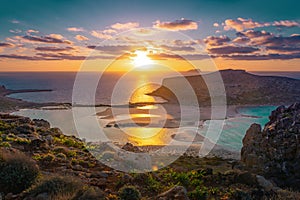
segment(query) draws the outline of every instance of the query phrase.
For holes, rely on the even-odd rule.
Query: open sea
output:
[[[4,85],[7,89],[51,89],[51,92],[23,93],[11,94],[10,97],[16,98],[28,101],[37,102],[56,102],[63,103],[72,101],[72,91],[76,73],[72,72],[0,72],[0,85]],[[133,98],[125,94],[150,82],[154,84],[152,88],[142,88],[142,92],[147,93],[155,89],[162,82],[162,78],[174,76],[174,74],[140,74],[129,74],[119,85],[126,85],[127,91],[121,90],[125,95],[120,94],[116,102],[111,102],[112,92],[121,75],[117,73],[105,73],[102,77],[98,85],[95,100],[97,104],[126,104],[130,101],[136,102],[151,101],[156,102],[162,100],[150,98],[147,95],[141,94]],[[222,133],[217,143],[225,147],[235,150],[239,150],[242,146],[242,140],[246,131],[252,123],[258,123],[263,126],[267,122],[270,112],[276,108],[276,106],[258,106],[254,107],[244,107],[238,108],[238,113],[255,117],[237,117],[226,119]],[[61,128],[66,134],[77,135],[72,113],[72,110],[47,110],[25,109],[13,113],[20,115],[27,116],[31,118],[42,118],[48,120],[52,126]],[[254,74],[265,76],[282,76],[300,79],[300,72],[250,72]],[[89,73],[89,77],[100,76],[96,73]],[[203,128],[200,132],[205,130],[205,122]],[[98,108],[101,111],[107,108]],[[166,131],[172,131],[171,129]]]

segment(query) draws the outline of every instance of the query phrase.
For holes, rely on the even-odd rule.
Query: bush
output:
[[[103,200],[105,199],[103,191],[96,187],[89,187],[85,188],[77,193],[77,195],[72,199],[75,200]]]
[[[139,191],[133,186],[123,186],[119,191],[119,196],[121,200],[139,200],[141,199],[141,195]]]
[[[19,152],[11,152],[0,150],[1,153],[0,158],[0,191],[4,193],[19,193],[28,188],[33,184],[39,174],[39,170],[35,162],[30,158],[23,154]]]
[[[57,199],[61,196],[70,197],[75,196],[76,192],[77,191],[83,188],[82,183],[78,180],[72,177],[65,177],[57,175],[56,175],[43,180],[34,187],[30,192],[31,196],[35,197],[36,196],[40,194],[44,193],[48,194],[51,199]]]

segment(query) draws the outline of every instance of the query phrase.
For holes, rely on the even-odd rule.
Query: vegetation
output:
[[[137,187],[131,186],[126,186],[122,187],[119,191],[119,194],[120,200],[137,200],[141,199],[141,195],[139,191],[135,188]]]
[[[22,153],[18,152],[12,152],[6,151],[2,149],[0,159],[0,191],[4,193],[18,193],[30,187],[34,182],[39,174],[39,170],[37,166],[33,160],[26,156]]]
[[[44,179],[41,181],[34,187],[29,192],[32,197],[35,197],[43,193],[48,195],[50,199],[59,199],[62,197],[69,197],[69,198],[76,195],[77,191],[82,189],[83,185],[80,180],[77,179],[73,177],[67,177],[58,175],[54,175],[54,176]]]

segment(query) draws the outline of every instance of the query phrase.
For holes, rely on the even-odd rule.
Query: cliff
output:
[[[248,167],[274,181],[279,186],[290,187],[300,190],[300,110],[300,103],[295,103],[288,107],[281,106],[274,110],[270,116],[270,121],[265,126],[263,130],[262,130],[260,125],[254,124],[249,128],[243,140],[243,147],[241,151],[241,159],[245,164]]]

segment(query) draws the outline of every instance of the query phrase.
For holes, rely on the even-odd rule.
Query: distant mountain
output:
[[[224,83],[227,99],[227,104],[232,105],[260,105],[269,104],[273,105],[286,104],[290,104],[294,102],[300,101],[300,80],[285,77],[271,76],[260,76],[249,73],[243,70],[230,70],[221,70],[220,73]],[[178,103],[178,99],[175,94],[180,94],[181,103],[188,104],[192,103],[191,89],[194,90],[200,105],[210,105],[211,100],[206,82],[203,80],[210,80],[211,86],[217,89],[218,84],[213,71],[213,73],[201,75],[168,78],[164,79],[161,87],[151,93],[150,95],[162,97],[172,103]]]

